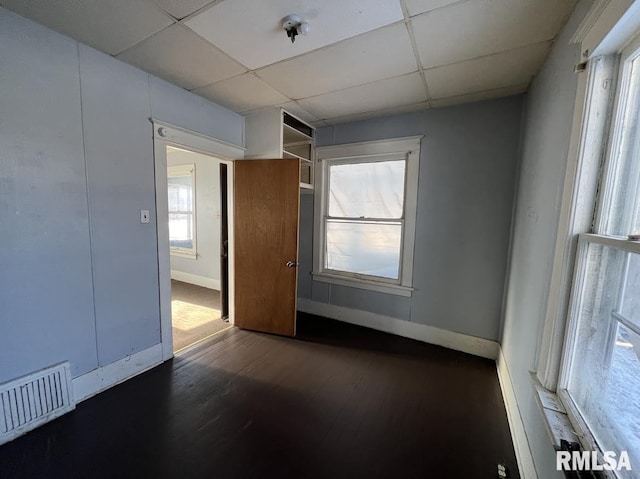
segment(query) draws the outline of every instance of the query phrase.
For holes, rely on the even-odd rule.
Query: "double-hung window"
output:
[[[327,282],[401,295],[409,296],[411,291],[420,137],[405,138],[316,148],[318,160],[315,229],[317,235],[315,244],[314,279]]]
[[[620,64],[618,84],[607,155],[599,190],[599,197],[592,234],[580,235],[565,351],[558,392],[586,446],[604,451],[627,452],[634,469],[640,469],[640,242],[633,240],[640,231],[640,43],[636,42],[623,51]],[[618,477],[632,477],[633,472],[619,470]]]
[[[188,165],[172,166],[168,167],[168,202],[169,224],[169,241],[171,254],[195,258],[197,253],[196,246],[195,181],[195,164]]]

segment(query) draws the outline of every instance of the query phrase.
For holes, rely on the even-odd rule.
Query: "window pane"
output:
[[[329,197],[328,214],[332,217],[368,218],[401,219],[403,215],[405,174],[405,161],[401,160],[363,163],[347,164],[337,164],[329,166]]]
[[[191,214],[175,214],[169,213],[169,228],[170,246],[173,247],[187,248],[189,249],[193,248],[193,223]]]
[[[326,224],[327,245],[326,260],[326,268],[328,269],[381,277],[395,279],[399,279],[400,248],[401,242],[401,223],[376,223],[350,222],[335,220],[328,220]]]
[[[614,126],[620,133],[620,142],[614,160],[615,166],[611,193],[611,199],[604,214],[603,234],[623,236],[633,233],[640,233],[640,201],[638,197],[640,190],[640,58],[630,62],[627,79],[629,80],[628,89],[621,102],[626,102],[624,111],[620,124]]]
[[[624,285],[624,292],[622,296],[620,311],[622,315],[634,324],[640,327],[640,255],[633,254],[629,254],[627,259],[628,263]]]
[[[192,199],[193,195],[192,184],[192,177],[190,176],[177,176],[168,178],[168,190],[169,212],[191,212],[193,207],[193,203]]]
[[[627,449],[632,464],[640,464],[640,452],[637,447],[640,441],[640,337],[616,319],[628,313],[637,322],[637,302],[627,301],[633,296],[626,293],[631,290],[637,295],[637,283],[640,272],[640,262],[637,255],[606,246],[591,244],[588,249],[585,278],[581,293],[581,304],[578,313],[577,334],[574,357],[571,364],[570,377],[567,389],[603,450],[621,451]]]

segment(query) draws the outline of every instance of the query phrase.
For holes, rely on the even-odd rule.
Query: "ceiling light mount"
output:
[[[295,37],[299,34],[306,35],[310,32],[310,25],[299,16],[294,14],[291,14],[282,19],[282,28],[286,31],[288,39],[289,37],[292,43],[296,42],[295,41]]]

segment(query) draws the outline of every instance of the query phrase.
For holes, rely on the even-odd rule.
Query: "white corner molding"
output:
[[[162,344],[160,343],[142,351],[133,354],[114,362],[96,369],[72,379],[75,402],[80,402],[108,389],[156,366],[163,362]]]
[[[175,270],[171,270],[171,279],[199,286],[210,289],[213,289],[219,291],[221,287],[220,280],[203,276],[193,274]]]
[[[302,298],[298,298],[297,309],[303,312],[358,325],[439,346],[467,353],[489,359],[496,360],[498,356],[499,344],[494,341],[445,330],[417,323],[402,320],[365,311],[343,307]]]
[[[506,360],[501,348],[500,347],[496,363],[498,376],[507,414],[508,421],[519,470],[519,474],[522,479],[538,479],[538,478],[523,421],[520,411]]]

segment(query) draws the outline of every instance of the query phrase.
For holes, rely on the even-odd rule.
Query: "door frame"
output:
[[[160,326],[163,361],[174,357],[173,344],[171,306],[171,285],[168,216],[167,156],[165,147],[172,146],[214,157],[220,162],[228,165],[227,189],[228,211],[227,219],[229,238],[228,248],[229,262],[229,323],[234,324],[234,223],[233,219],[234,191],[233,160],[244,159],[244,148],[152,118],[153,130],[155,182],[156,221],[158,268]]]

